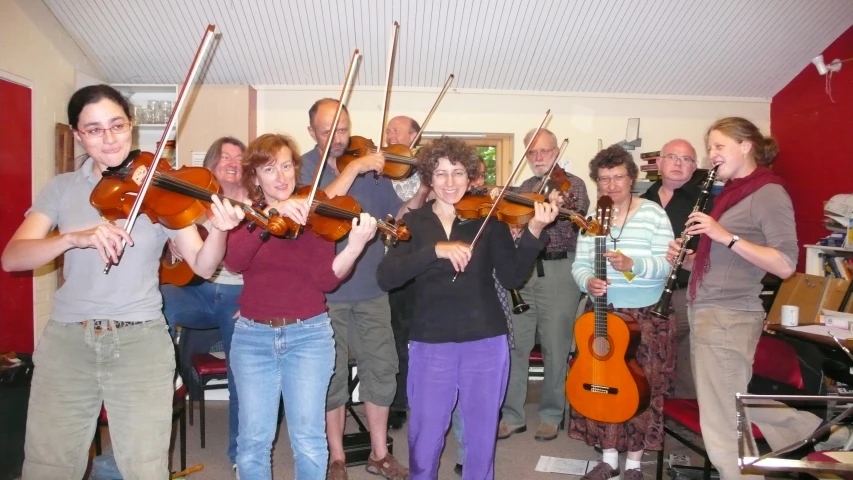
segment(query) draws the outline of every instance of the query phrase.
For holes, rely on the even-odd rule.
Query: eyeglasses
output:
[[[675,162],[677,160],[681,160],[683,164],[684,163],[695,163],[696,161],[697,160],[692,157],[688,156],[680,156],[680,157],[674,154],[669,154],[665,156],[663,156],[663,159],[665,159],[671,162]]]
[[[113,125],[107,128],[91,128],[86,130],[80,131],[85,137],[90,138],[96,138],[104,136],[105,132],[108,130],[115,134],[120,134],[125,133],[131,129],[131,123],[122,123]]]
[[[597,181],[599,185],[607,185],[611,183],[611,181],[615,181],[617,183],[621,183],[628,178],[628,175],[620,174],[610,177],[598,177]]]
[[[454,170],[450,174],[454,180],[462,180],[463,178],[467,178],[468,174],[466,170]],[[449,176],[447,172],[442,171],[440,172],[435,172],[433,175],[433,180],[435,184],[436,181],[445,182]]]
[[[555,147],[547,149],[545,149],[531,150],[526,153],[527,158],[532,159],[542,156],[544,156],[557,148]]]

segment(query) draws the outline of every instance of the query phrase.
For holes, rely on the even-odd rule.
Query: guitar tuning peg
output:
[[[253,220],[247,224],[247,228],[249,231],[250,232],[254,232],[257,226],[257,223]]]
[[[268,213],[269,216],[272,217],[278,216],[279,214],[275,208],[271,208]]]
[[[270,233],[268,230],[264,230],[260,235],[260,239],[263,241],[265,241],[270,237]]]

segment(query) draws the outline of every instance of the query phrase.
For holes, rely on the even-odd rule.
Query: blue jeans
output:
[[[233,285],[205,282],[198,285],[180,287],[173,285],[162,285],[161,289],[164,305],[164,314],[169,324],[170,332],[174,338],[176,326],[198,329],[219,328],[227,361],[227,373],[229,396],[229,441],[227,453],[232,464],[236,462],[239,400],[231,369],[230,360],[231,343],[235,321],[233,316],[239,310],[238,299],[243,287],[242,285]]]
[[[286,422],[291,445],[294,453],[296,479],[325,479],[329,457],[325,429],[325,413],[326,395],[334,368],[335,346],[329,315],[324,314],[284,327],[275,328],[243,318],[237,320],[233,337],[231,361],[234,374],[238,379],[237,388],[243,401],[240,416],[237,456],[237,466],[241,478],[256,480],[271,479],[271,461],[270,454],[277,424],[279,401],[283,396]]]
[[[457,404],[453,411],[451,419],[451,425],[454,436],[457,442],[457,464],[464,464],[465,453],[465,449],[463,441],[464,437],[464,425],[459,406],[457,402]]]

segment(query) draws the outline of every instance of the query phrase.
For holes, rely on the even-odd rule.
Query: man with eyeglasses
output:
[[[675,238],[679,238],[700,194],[700,186],[707,174],[707,170],[697,170],[697,162],[696,151],[690,143],[682,139],[675,139],[666,143],[661,149],[658,165],[661,178],[652,185],[641,197],[659,204],[664,208],[670,220]],[[690,356],[689,328],[686,293],[690,274],[689,270],[681,269],[678,274],[676,288],[672,296],[671,303],[676,315],[676,344],[677,348],[675,397],[695,399],[696,395]],[[690,248],[695,251],[700,237],[696,236],[691,239]],[[706,203],[705,212],[709,212],[713,206],[713,196]]]
[[[414,290],[411,282],[389,292],[389,299],[391,311],[391,322],[398,359],[397,388],[394,400],[390,407],[388,428],[394,430],[401,429],[407,419],[408,398],[407,393],[409,324],[414,314]],[[419,174],[416,170],[409,178],[401,180],[392,180],[393,187],[400,199],[406,203],[409,209],[419,208],[424,202],[431,190],[421,183]],[[388,123],[386,130],[386,144],[391,145],[399,144],[409,146],[417,136],[421,128],[415,120],[406,116],[395,116]]]
[[[569,220],[558,220],[546,228],[550,239],[520,293],[530,309],[522,314],[514,314],[512,323],[515,345],[510,358],[510,375],[498,433],[499,440],[527,430],[524,405],[527,396],[529,356],[534,346],[538,329],[544,365],[544,377],[539,408],[540,424],[534,438],[540,442],[556,439],[565,408],[565,382],[568,366],[568,357],[571,349],[574,323],[581,294],[572,275],[578,231]],[[520,192],[535,192],[557,158],[559,152],[556,135],[548,130],[542,128],[527,153],[528,164],[534,175],[512,190]],[[581,178],[565,172],[572,185],[566,195],[569,204],[563,205],[585,214],[590,204],[585,184]],[[535,130],[530,130],[524,138],[525,146],[534,135]]]

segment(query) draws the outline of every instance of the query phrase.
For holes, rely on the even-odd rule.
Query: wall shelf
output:
[[[840,247],[834,247],[818,245],[805,245],[806,262],[805,269],[805,273],[811,275],[824,276],[825,270],[821,259],[821,255],[838,256],[849,256],[853,257],[853,250]]]

